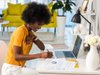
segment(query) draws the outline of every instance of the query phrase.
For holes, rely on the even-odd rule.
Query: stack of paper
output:
[[[64,59],[47,59],[43,61],[39,61],[37,64],[37,65],[36,69],[39,70],[64,70],[71,71],[75,69],[76,62],[73,62],[67,61]]]

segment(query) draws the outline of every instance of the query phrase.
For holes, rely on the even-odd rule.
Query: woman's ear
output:
[[[25,24],[27,25],[28,28],[29,26],[29,24]]]
[[[30,26],[30,24],[25,24],[29,31],[31,29]]]

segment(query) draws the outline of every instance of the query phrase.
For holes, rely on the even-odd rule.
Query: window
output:
[[[42,0],[16,0],[17,3],[23,3],[21,4],[28,3],[34,1],[34,2],[43,3],[47,4],[49,1],[50,0],[44,0],[46,1]]]

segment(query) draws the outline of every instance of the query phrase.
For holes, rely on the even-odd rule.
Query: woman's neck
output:
[[[29,25],[30,24],[25,24],[25,28],[26,27],[28,31],[31,31],[31,29]]]

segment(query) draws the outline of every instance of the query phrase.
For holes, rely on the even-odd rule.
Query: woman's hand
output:
[[[54,53],[47,51],[49,52],[43,52],[41,53],[41,57],[39,58],[52,58],[53,54]]]

